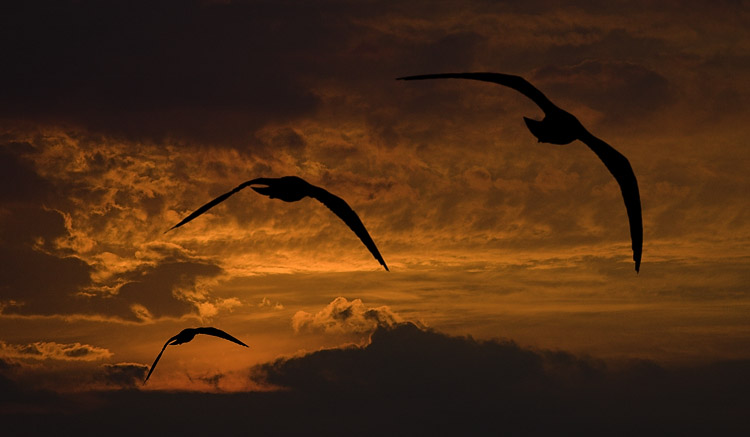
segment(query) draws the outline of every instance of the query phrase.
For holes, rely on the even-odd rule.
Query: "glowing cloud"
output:
[[[7,358],[25,359],[44,360],[48,359],[70,361],[94,361],[109,358],[113,354],[107,349],[76,342],[76,343],[63,344],[54,342],[37,342],[26,344],[10,344],[0,341],[0,356]]]
[[[345,333],[364,333],[371,332],[380,327],[389,327],[403,321],[401,317],[391,311],[389,307],[385,306],[373,308],[367,308],[359,298],[349,301],[343,297],[338,297],[322,310],[315,314],[299,311],[292,317],[292,324],[296,333],[304,330]]]

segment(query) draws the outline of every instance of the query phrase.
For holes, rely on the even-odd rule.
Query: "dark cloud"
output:
[[[0,274],[0,298],[7,304],[2,310],[7,313],[34,314],[98,314],[113,315],[128,319],[136,318],[131,308],[133,304],[141,304],[154,316],[179,316],[191,312],[194,308],[190,302],[173,294],[176,288],[188,288],[194,285],[197,278],[216,275],[222,270],[216,265],[198,262],[182,261],[168,261],[156,264],[145,264],[119,275],[113,281],[123,283],[115,294],[83,293],[95,285],[90,278],[94,268],[78,257],[44,251],[35,243],[41,239],[46,242],[67,235],[60,213],[36,208],[16,208],[13,213],[0,216],[3,240],[7,243],[0,247],[0,259],[6,267]]]
[[[634,17],[630,3],[600,5],[586,1],[562,6],[555,2],[464,2],[459,6],[450,2],[392,2],[284,1],[178,2],[173,0],[96,2],[40,0],[9,5],[0,19],[3,36],[0,45],[6,61],[0,77],[8,86],[0,90],[0,118],[38,123],[71,124],[138,139],[175,137],[211,145],[230,142],[265,150],[271,143],[296,148],[301,141],[283,135],[269,142],[255,135],[265,127],[283,125],[309,115],[324,118],[330,110],[371,117],[374,112],[389,108],[398,89],[391,79],[400,75],[474,69],[521,73],[547,66],[567,68],[586,61],[632,63],[643,70],[618,67],[604,73],[636,82],[624,87],[609,82],[599,83],[605,98],[627,97],[607,107],[613,111],[622,103],[641,108],[665,97],[663,79],[687,56],[698,56],[678,44],[683,34],[663,26],[671,6],[643,5],[644,12]],[[393,120],[378,114],[373,117],[385,146],[399,140]],[[673,18],[690,31],[706,35],[711,28],[691,13]],[[709,14],[737,20],[731,12],[741,6],[726,4]],[[667,64],[662,71],[654,71],[661,59]]]
[[[214,4],[206,2],[184,2],[166,1],[146,2],[36,1],[28,4],[18,3],[7,8],[0,22],[3,29],[2,48],[7,61],[0,77],[8,85],[0,92],[1,116],[84,125],[93,129],[140,138],[186,137],[207,140],[247,139],[253,128],[270,121],[282,121],[313,110],[318,100],[292,77],[296,72],[294,58],[302,54],[307,45],[322,41],[319,32],[305,32],[304,26],[314,28],[320,18],[313,8],[288,8],[268,2]]]
[[[118,298],[129,304],[139,304],[144,306],[155,317],[169,316],[177,317],[194,311],[194,306],[189,300],[175,293],[179,289],[192,289],[199,278],[216,276],[222,271],[220,267],[212,263],[183,261],[184,262],[169,262],[161,263],[155,266],[148,266],[129,272],[125,277],[129,282],[119,287]]]
[[[44,201],[50,198],[54,191],[54,186],[35,172],[30,162],[24,158],[34,153],[33,147],[26,143],[7,143],[0,145],[0,204],[6,205]]]
[[[465,21],[454,17],[458,8],[449,4],[437,6],[430,2],[401,5],[396,2],[270,2],[180,2],[161,0],[153,2],[40,1],[9,6],[0,21],[6,36],[0,46],[8,59],[0,79],[12,85],[0,91],[0,117],[46,123],[79,125],[110,134],[123,134],[133,139],[174,137],[210,144],[232,142],[263,149],[269,146],[255,136],[259,129],[313,115],[325,105],[344,109],[379,109],[390,94],[377,93],[397,75],[496,67],[505,72],[509,65],[521,65],[526,71],[549,63],[572,66],[590,57],[632,60],[632,56],[612,56],[613,49],[626,49],[643,40],[642,46],[654,46],[653,41],[635,37],[625,31],[607,33],[593,25],[555,26],[527,15],[528,27],[513,29],[513,7],[475,2],[466,5]],[[283,134],[270,142],[296,148],[301,141]],[[398,137],[388,127],[379,133],[390,144]],[[389,126],[394,123],[376,115],[374,120]],[[333,84],[339,97],[326,95]],[[589,44],[577,42],[581,33]],[[571,39],[569,49],[559,47]],[[505,35],[517,31],[528,35]]]
[[[505,343],[497,342],[479,343],[470,338],[450,337],[431,331],[421,330],[409,322],[390,328],[383,327],[373,332],[370,344],[364,348],[336,349],[319,351],[302,357],[278,360],[255,369],[261,381],[278,386],[309,392],[314,392],[322,389],[349,392],[367,391],[384,395],[405,389],[416,394],[440,392],[463,392],[466,397],[478,388],[475,384],[487,385],[486,390],[507,390],[510,385],[515,393],[543,375],[544,361],[540,355],[523,349],[510,342]]]
[[[0,209],[0,262],[5,266],[0,272],[0,309],[5,313],[55,315],[80,314],[116,316],[124,319],[135,320],[146,317],[180,316],[195,312],[194,300],[179,292],[192,291],[199,279],[218,275],[222,270],[216,264],[191,257],[174,245],[147,245],[142,256],[148,258],[136,266],[114,276],[109,282],[118,285],[115,293],[91,291],[96,285],[92,280],[93,266],[65,249],[59,248],[55,241],[70,236],[61,213],[36,206],[17,205],[12,210]],[[135,312],[133,305],[141,305],[149,314]]]
[[[13,434],[41,435],[58,429],[63,416],[66,431],[87,433],[107,427],[109,435],[130,435],[147,429],[149,433],[244,435],[248,432],[278,435],[320,434],[335,435],[433,434],[444,435],[704,435],[708,434],[741,435],[750,431],[747,417],[750,361],[736,361],[670,369],[648,361],[631,361],[611,364],[561,351],[528,350],[508,341],[476,341],[469,337],[454,337],[404,324],[376,331],[368,347],[326,350],[255,367],[255,377],[287,388],[283,391],[235,393],[155,392],[128,390],[66,395],[46,394],[16,385],[10,376],[0,376],[0,382],[16,390],[13,400],[1,404],[0,415],[6,430]],[[113,382],[135,381],[146,366],[122,363],[112,366]],[[18,411],[18,406],[35,395],[35,404],[49,407]],[[60,405],[67,405],[64,417],[60,412]]]
[[[220,383],[225,376],[225,374],[221,373],[214,373],[212,374],[202,375],[196,376],[192,376],[188,375],[188,379],[192,382],[194,381],[198,381],[202,382],[211,387],[215,390],[220,390]]]
[[[11,301],[31,307],[38,305],[53,312],[63,300],[70,299],[83,288],[91,285],[91,277],[92,267],[80,258],[55,250],[54,240],[67,235],[62,215],[56,211],[51,211],[38,207],[17,206],[11,210],[0,210],[0,239],[3,243],[0,249],[0,262],[5,266],[0,272],[0,299],[6,302]],[[18,309],[25,308],[14,306],[9,309]]]
[[[18,414],[37,414],[50,411],[54,409],[59,409],[64,403],[63,398],[58,394],[51,391],[37,389],[21,383],[17,380],[19,371],[21,367],[17,364],[4,360],[0,357],[0,417],[8,417]]]
[[[422,41],[409,47],[416,56],[405,59],[402,68],[406,71],[420,70],[424,72],[432,72],[453,71],[464,68],[473,64],[478,53],[488,39],[484,36],[477,33],[465,31],[448,32],[444,35]]]
[[[138,363],[117,363],[113,364],[103,364],[100,377],[106,384],[122,388],[135,387],[143,381],[148,371],[149,366]]]
[[[74,250],[61,243],[72,237],[63,212],[45,207],[47,200],[54,204],[56,189],[62,184],[53,184],[40,176],[27,158],[37,152],[27,143],[6,143],[0,149],[0,178],[4,178],[0,195],[0,262],[4,267],[0,272],[0,310],[5,313],[54,315],[59,314],[73,314],[104,315],[136,320],[147,315],[134,312],[134,305],[140,305],[153,317],[171,316],[176,317],[196,311],[191,299],[178,292],[193,289],[198,279],[217,275],[222,271],[217,265],[194,257],[173,244],[147,244],[141,247],[139,260],[133,266],[113,275],[106,284],[97,284],[91,279],[96,267],[75,254]],[[115,292],[95,291],[103,285],[109,285]]]
[[[0,406],[3,403],[16,397],[19,390],[18,385],[10,378],[5,374],[10,372],[14,365],[7,361],[0,359]]]
[[[568,66],[549,66],[538,69],[534,74],[533,80],[541,87],[557,95],[582,102],[605,114],[606,118],[615,122],[622,122],[629,118],[645,116],[667,105],[673,101],[668,81],[664,76],[641,65],[628,62],[616,61],[587,60],[576,65]]]
[[[742,394],[750,382],[742,373],[750,369],[750,361],[736,361],[682,369],[668,369],[649,361],[632,361],[609,366],[599,360],[577,356],[561,351],[535,351],[522,348],[512,342],[493,341],[481,342],[468,337],[452,337],[433,331],[422,330],[411,324],[402,324],[392,328],[380,328],[374,333],[368,346],[318,351],[305,356],[278,360],[255,368],[254,377],[261,381],[313,396],[325,395],[329,401],[338,404],[334,399],[349,399],[340,403],[361,402],[358,411],[377,411],[383,427],[394,426],[405,432],[455,432],[566,433],[614,432],[618,434],[647,433],[662,429],[690,431],[713,429],[732,430],[747,426],[741,412],[749,406]],[[344,417],[355,408],[337,411]],[[361,412],[359,418],[364,421],[368,413]]]

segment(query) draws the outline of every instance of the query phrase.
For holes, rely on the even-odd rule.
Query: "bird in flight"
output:
[[[225,332],[219,329],[211,327],[199,327],[197,328],[187,328],[171,338],[167,341],[153,363],[144,381],[144,385],[147,382],[156,365],[160,359],[164,351],[168,345],[178,345],[192,341],[196,335],[201,334],[211,335],[231,341],[247,348],[248,346],[236,338]]]
[[[635,271],[639,272],[641,260],[643,235],[641,205],[637,181],[629,161],[621,154],[609,145],[586,130],[576,117],[552,103],[546,96],[522,77],[508,74],[480,72],[482,73],[452,73],[420,75],[397,78],[397,80],[414,80],[454,78],[475,80],[494,83],[514,89],[534,101],[544,111],[545,117],[540,121],[523,117],[527,127],[539,142],[561,145],[569,144],[577,139],[586,144],[601,160],[619,184],[625,204],[629,222]]]
[[[286,202],[295,202],[307,197],[313,198],[322,203],[341,219],[360,239],[379,263],[388,271],[389,270],[374,242],[358,216],[344,200],[322,188],[315,186],[296,176],[287,176],[279,178],[257,178],[244,182],[228,192],[203,205],[180,222],[167,231],[177,228],[192,220],[239,191],[248,186],[255,185],[265,185],[265,187],[250,187],[255,191],[272,199],[278,198]]]

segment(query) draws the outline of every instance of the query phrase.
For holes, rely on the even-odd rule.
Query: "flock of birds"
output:
[[[579,140],[588,146],[601,160],[620,186],[628,217],[636,273],[640,269],[643,233],[640,196],[637,181],[629,161],[612,147],[586,130],[576,117],[552,103],[544,94],[520,76],[496,73],[446,73],[401,77],[396,80],[457,79],[467,79],[494,83],[514,89],[529,98],[541,108],[546,116],[540,121],[523,117],[527,127],[539,142],[563,145]],[[341,198],[296,176],[287,176],[279,178],[258,178],[247,181],[205,204],[167,231],[177,228],[191,221],[249,185],[253,190],[272,199],[278,198],[286,202],[296,202],[308,196],[322,203],[341,219],[355,233],[377,261],[388,271],[388,267],[361,220],[351,207]],[[167,346],[188,343],[198,334],[210,335],[228,340],[245,347],[249,346],[227,333],[214,327],[186,328],[167,341],[153,363],[144,381],[148,380]]]

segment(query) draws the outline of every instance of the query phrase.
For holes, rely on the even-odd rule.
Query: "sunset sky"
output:
[[[433,389],[448,394],[468,377],[495,381],[490,369],[529,369],[511,359],[533,357],[545,379],[560,356],[618,382],[633,370],[637,388],[650,377],[631,369],[645,365],[670,377],[656,380],[692,381],[701,387],[750,387],[750,28],[750,4],[746,1],[408,1],[205,1],[22,1],[3,6],[0,15],[0,266],[0,414],[22,429],[24,419],[66,414],[81,424],[98,413],[101,421],[119,405],[159,405],[159,399],[193,405],[210,395],[211,409],[244,402],[295,411],[298,393],[331,395],[366,379],[398,382],[415,369],[434,369],[436,379],[402,386],[388,396],[419,397]],[[487,71],[521,75],[628,158],[638,179],[643,210],[644,245],[640,275],[634,271],[627,217],[618,185],[595,154],[579,141],[562,146],[537,143],[521,117],[543,118],[540,108],[516,91],[489,83],[455,80],[407,82],[393,80],[408,74]],[[198,207],[247,179],[296,175],[345,199],[365,224],[391,271],[386,272],[342,221],[314,199],[285,204],[245,189],[189,224],[164,232]],[[140,382],[165,341],[186,327],[216,326],[250,345],[249,350],[207,335],[167,350],[146,386]],[[731,420],[739,408],[718,388],[711,394],[733,406],[711,413]],[[408,353],[403,365],[375,366],[378,359]],[[526,399],[533,417],[534,396],[517,388],[507,390]],[[467,352],[497,348],[508,355]],[[450,366],[441,361],[444,356],[460,356]],[[366,405],[375,412],[377,395]]]

